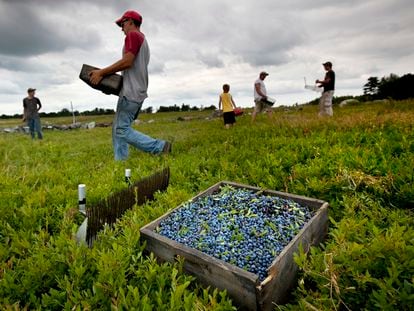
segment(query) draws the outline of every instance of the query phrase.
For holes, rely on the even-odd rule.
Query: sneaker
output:
[[[172,146],[170,142],[166,141],[163,148],[162,153],[166,154],[171,153],[172,149]]]

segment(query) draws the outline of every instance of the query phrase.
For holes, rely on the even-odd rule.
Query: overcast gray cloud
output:
[[[70,106],[71,101],[77,110],[115,107],[116,97],[105,95],[89,87],[78,78],[81,65],[85,63],[100,67],[109,65],[120,58],[124,35],[113,22],[128,9],[138,10],[144,17],[142,30],[146,35],[151,49],[149,97],[143,107],[180,104],[204,106],[215,105],[223,83],[229,83],[237,105],[252,106],[253,83],[260,71],[265,70],[271,73],[266,80],[268,92],[283,105],[306,102],[313,99],[319,94],[303,89],[303,76],[310,82],[323,77],[324,73],[321,62],[332,60],[337,76],[337,95],[357,95],[362,93],[362,86],[371,75],[380,77],[394,73],[402,75],[413,71],[414,61],[414,3],[410,0],[337,0],[292,0],[283,2],[271,0],[252,1],[210,0],[159,0],[155,1],[105,0],[0,0],[0,80],[0,114],[22,113],[21,103],[28,87],[35,87],[46,111],[57,111]]]
[[[38,55],[53,52],[60,52],[71,47],[83,47],[89,44],[99,46],[101,38],[97,36],[93,30],[85,28],[82,24],[76,22],[76,15],[80,14],[84,6],[76,7],[72,4],[58,1],[2,1],[0,5],[2,16],[0,20],[0,37],[3,43],[0,49],[0,53],[4,55],[8,55],[25,57]]]

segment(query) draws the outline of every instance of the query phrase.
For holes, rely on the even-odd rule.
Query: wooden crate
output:
[[[265,195],[269,195],[292,200],[313,210],[315,214],[274,260],[268,270],[268,277],[260,283],[258,275],[244,270],[236,266],[218,259],[165,237],[155,232],[155,228],[159,225],[161,221],[174,211],[174,209],[141,228],[141,239],[146,242],[146,249],[154,254],[162,261],[174,262],[178,256],[185,258],[184,267],[185,271],[195,276],[203,284],[226,290],[235,303],[242,310],[273,310],[276,304],[283,304],[286,300],[290,291],[295,284],[298,268],[293,259],[293,255],[301,244],[306,253],[312,245],[316,245],[324,239],[328,228],[328,203],[320,200],[277,191],[265,190],[259,188],[232,182],[223,181],[214,185],[196,196],[192,200],[218,192],[221,186],[229,185],[234,187],[257,191],[261,191]],[[182,208],[180,204],[176,209]]]

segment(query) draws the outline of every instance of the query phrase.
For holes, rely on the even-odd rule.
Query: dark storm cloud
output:
[[[58,102],[76,101],[92,103],[113,101],[108,97],[100,96],[79,81],[78,74],[83,62],[100,66],[109,65],[119,59],[124,36],[114,22],[125,10],[134,9],[141,13],[144,20],[141,30],[146,34],[151,49],[150,72],[150,105],[206,103],[211,98],[214,105],[223,82],[229,82],[235,95],[244,96],[246,103],[251,103],[252,83],[259,71],[267,69],[271,74],[267,81],[269,88],[276,95],[287,94],[285,104],[312,100],[315,94],[303,90],[303,77],[322,78],[324,73],[321,63],[327,60],[333,60],[338,79],[337,95],[359,95],[368,76],[384,76],[393,72],[401,75],[413,71],[414,47],[414,2],[410,0],[312,0],[291,0],[282,2],[273,0],[252,1],[248,0],[173,0],[0,0],[0,78],[1,82],[0,105],[21,101],[20,96],[11,95],[25,92],[28,86],[37,86],[49,99],[48,108],[53,112],[52,99]]]
[[[14,56],[34,56],[52,52],[60,52],[70,48],[81,48],[88,44],[95,45],[100,45],[99,37],[95,35],[93,31],[77,24],[77,21],[70,15],[76,15],[78,9],[68,2],[66,7],[64,2],[58,1],[0,1],[0,7],[2,14],[0,21],[0,39],[2,43],[0,47],[0,54]]]
[[[6,70],[18,72],[32,72],[41,71],[47,68],[45,65],[24,58],[12,56],[2,56],[0,60],[0,68],[6,69]]]
[[[268,5],[273,2],[267,2],[262,5],[251,2],[245,2],[241,4],[237,2],[209,1],[199,1],[191,2],[179,0],[171,2],[164,2],[163,9],[158,5],[151,8],[149,17],[151,22],[157,22],[159,32],[164,30],[181,39],[171,41],[182,45],[173,46],[173,51],[168,53],[167,57],[201,61],[208,67],[221,67],[225,65],[224,58],[233,56],[253,66],[274,65],[280,64],[289,59],[289,50],[302,43],[304,33],[303,26],[296,17],[293,10],[282,14],[279,10],[269,10]]]

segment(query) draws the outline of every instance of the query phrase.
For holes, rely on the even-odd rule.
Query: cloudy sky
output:
[[[144,17],[141,31],[145,33],[151,49],[149,97],[142,108],[177,105],[204,106],[217,105],[222,83],[231,84],[231,92],[238,106],[247,107],[253,106],[253,84],[260,71],[267,70],[270,74],[265,81],[269,95],[277,99],[279,106],[307,102],[319,95],[304,88],[304,76],[309,84],[325,75],[321,62],[332,60],[337,77],[336,95],[360,95],[364,84],[370,76],[382,77],[393,73],[401,75],[414,71],[414,0],[291,0],[287,1],[269,0],[143,0],[139,1],[119,0],[0,0],[0,114],[22,113],[22,101],[28,87],[37,88],[37,95],[43,103],[43,111],[50,112],[70,109],[71,102],[76,110],[82,111],[97,108],[114,108],[117,98],[92,89],[78,78],[83,63],[101,67],[108,66],[120,58],[124,35],[114,22],[128,9],[138,10]]]

